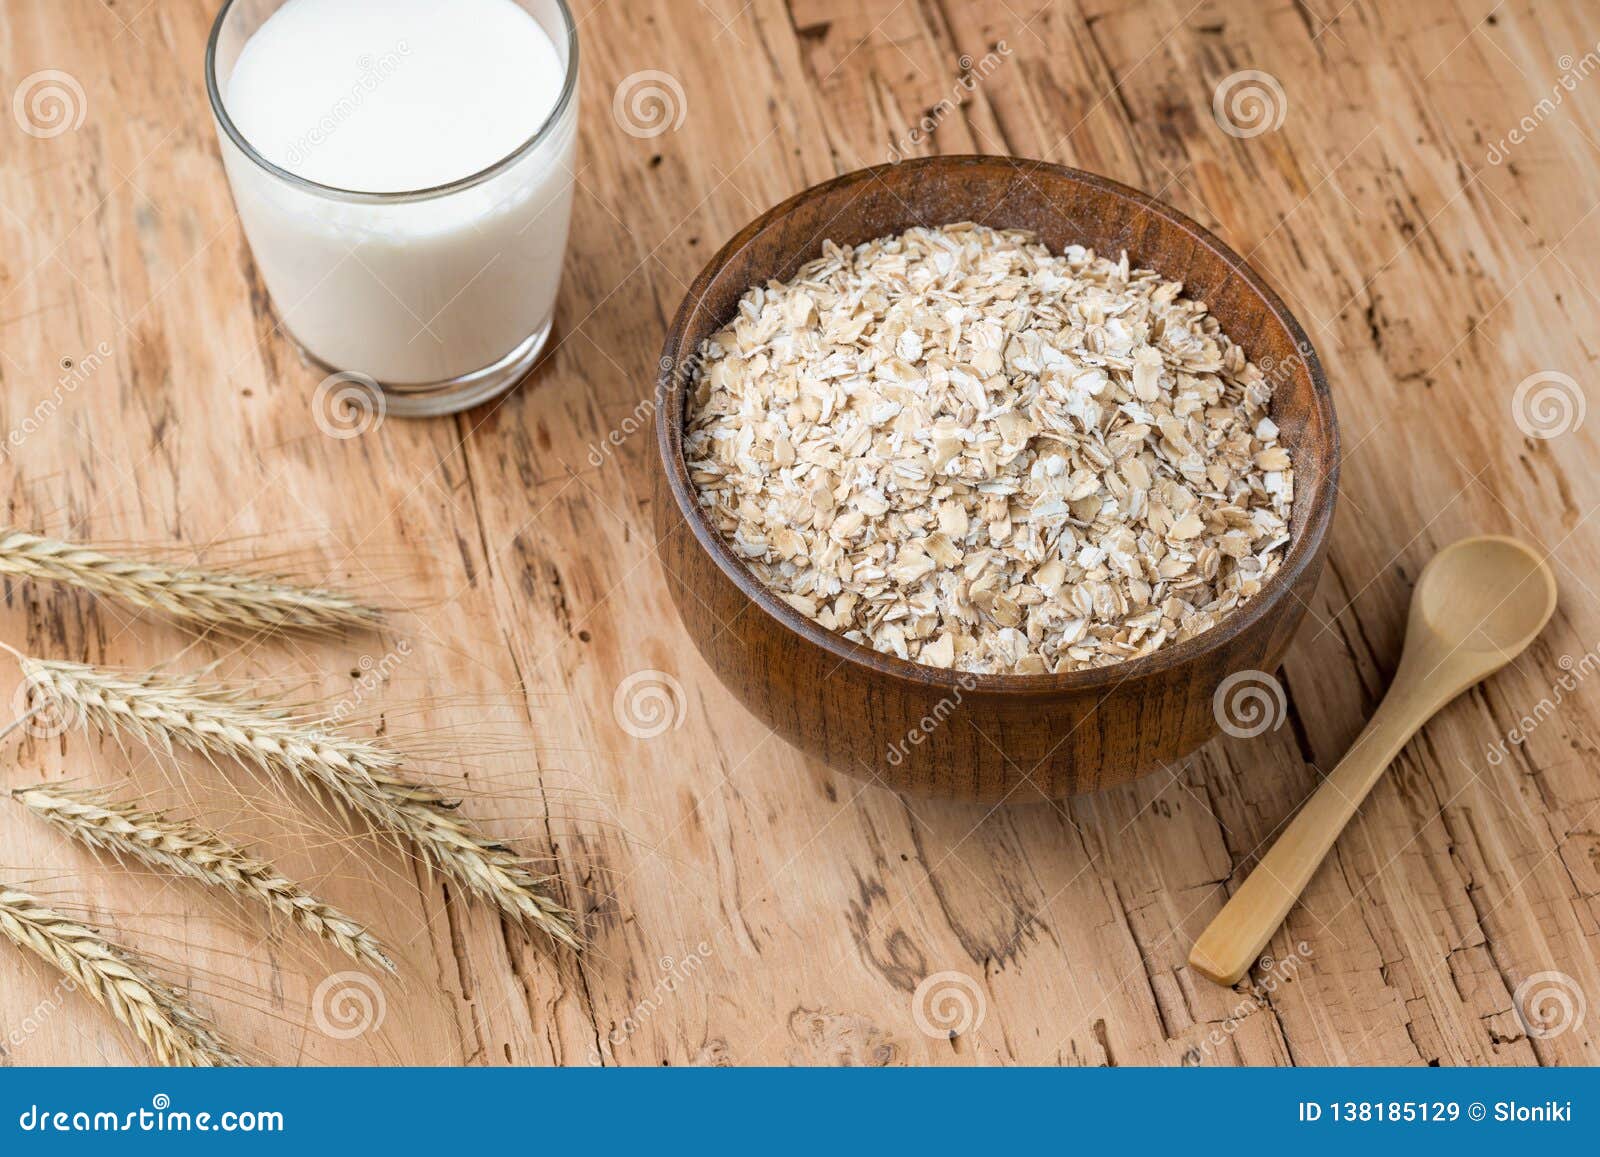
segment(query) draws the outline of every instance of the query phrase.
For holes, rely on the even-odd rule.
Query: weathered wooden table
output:
[[[354,439],[325,436],[312,409],[318,380],[279,332],[230,204],[201,79],[211,0],[5,0],[0,10],[0,391],[9,521],[61,537],[165,545],[187,559],[283,558],[313,578],[356,585],[405,608],[385,635],[337,643],[204,643],[66,591],[9,585],[0,638],[41,654],[138,667],[222,662],[222,672],[314,694],[439,754],[425,768],[472,794],[468,809],[559,868],[564,894],[591,922],[586,956],[552,955],[297,796],[280,795],[239,772],[68,737],[8,739],[7,785],[68,777],[145,794],[246,838],[373,925],[403,958],[399,980],[353,977],[348,962],[199,888],[100,861],[0,804],[0,869],[159,957],[255,1058],[280,1062],[735,1064],[1596,1063],[1600,1015],[1600,938],[1599,655],[1599,421],[1579,422],[1596,371],[1600,19],[1577,3],[1227,3],[998,0],[584,0],[579,189],[553,355],[504,402],[447,421],[388,421]],[[1216,741],[1181,765],[1096,797],[996,810],[899,799],[808,763],[744,714],[678,628],[651,545],[649,400],[660,335],[686,284],[724,237],[775,200],[840,171],[931,150],[1012,152],[1090,168],[1160,195],[1220,233],[1273,282],[1315,338],[1337,395],[1345,443],[1343,492],[1327,574],[1283,671],[1289,721],[1257,739]],[[1481,530],[1518,534],[1550,551],[1563,602],[1546,634],[1512,667],[1452,705],[1404,752],[1293,913],[1253,991],[1218,989],[1184,967],[1189,943],[1362,725],[1396,661],[1410,584],[1436,548]],[[5,1064],[140,1061],[138,1044],[38,964],[4,947],[0,1015]],[[667,698],[662,723],[625,726],[618,699],[652,681]],[[46,69],[69,105],[53,124],[14,94]],[[1567,998],[1574,1016],[1530,1036],[1513,1003]],[[630,86],[653,82],[668,104],[653,123],[630,118]],[[965,1031],[950,1040],[936,1021],[966,1001]],[[1229,102],[1243,84],[1266,108]]]

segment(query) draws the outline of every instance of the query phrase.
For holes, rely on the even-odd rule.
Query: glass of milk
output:
[[[313,362],[345,378],[379,386],[388,412],[408,415],[447,414],[492,398],[516,383],[529,370],[550,334],[571,208],[578,105],[578,49],[574,19],[562,0],[229,0],[216,18],[206,55],[207,84],[227,176],[256,264],[285,329]]]

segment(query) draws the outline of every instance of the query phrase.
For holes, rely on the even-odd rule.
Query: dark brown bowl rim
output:
[[[1043,161],[992,155],[943,155],[905,160],[858,170],[810,187],[774,206],[745,226],[710,259],[687,292],[666,335],[656,389],[656,435],[663,468],[674,499],[700,545],[747,598],[777,622],[844,663],[858,664],[881,676],[966,694],[990,692],[1056,694],[1111,689],[1129,681],[1162,674],[1221,648],[1269,615],[1292,591],[1298,578],[1315,562],[1332,519],[1339,469],[1339,432],[1331,395],[1319,358],[1306,332],[1275,292],[1232,249],[1180,211],[1133,188],[1092,173]],[[1272,316],[1289,333],[1310,375],[1331,465],[1311,499],[1314,504],[1300,533],[1291,538],[1287,556],[1257,594],[1212,629],[1146,655],[1105,667],[1039,675],[973,673],[918,664],[852,641],[814,622],[770,591],[727,546],[700,509],[681,449],[687,390],[675,367],[692,364],[680,356],[682,343],[712,284],[733,257],[806,201],[834,191],[878,179],[879,174],[895,169],[946,169],[945,177],[982,167],[1047,174],[1135,204],[1175,226],[1224,261],[1267,306]]]

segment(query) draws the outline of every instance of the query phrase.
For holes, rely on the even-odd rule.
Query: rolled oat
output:
[[[1040,673],[1114,664],[1206,630],[1256,592],[1282,561],[1293,500],[1293,468],[1268,412],[1272,385],[1180,284],[1074,245],[1056,256],[1029,234],[966,224],[912,230],[847,249],[830,243],[790,281],[751,288],[741,299],[736,320],[703,343],[696,369],[685,453],[702,504],[720,533],[763,583],[822,626],[904,659],[962,671]]]

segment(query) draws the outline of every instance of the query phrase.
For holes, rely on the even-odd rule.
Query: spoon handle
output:
[[[1439,705],[1397,683],[1388,694],[1349,751],[1303,807],[1245,881],[1195,943],[1188,958],[1191,967],[1214,982],[1232,986],[1244,976],[1282,922],[1350,818],[1390,762]]]

